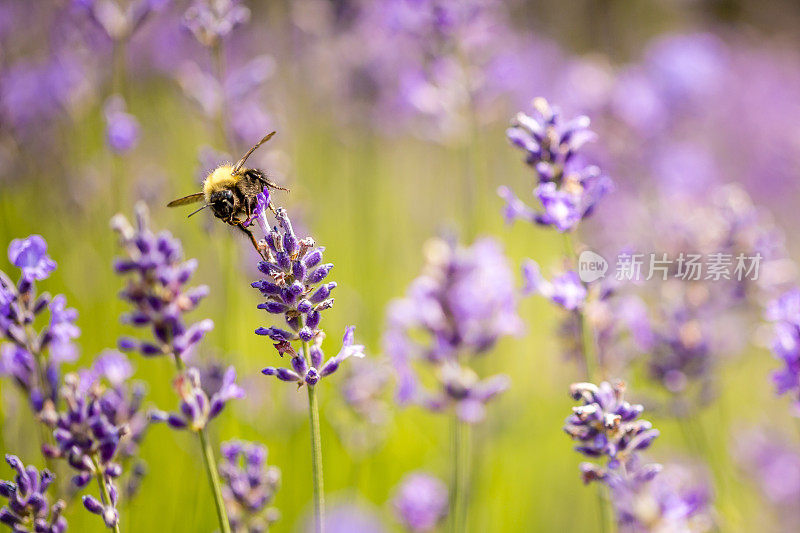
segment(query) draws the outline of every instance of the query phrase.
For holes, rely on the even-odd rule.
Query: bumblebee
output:
[[[268,179],[264,171],[243,166],[251,154],[274,135],[274,131],[265,136],[255,145],[234,165],[228,163],[220,165],[205,178],[202,191],[169,202],[166,207],[176,207],[204,201],[204,205],[188,215],[190,217],[204,209],[210,207],[214,215],[226,223],[239,228],[248,235],[254,245],[258,249],[257,241],[250,230],[246,227],[250,222],[257,205],[257,197],[265,188],[289,191]],[[270,203],[268,208],[273,209]]]

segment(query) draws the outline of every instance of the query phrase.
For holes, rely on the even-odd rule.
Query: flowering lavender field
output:
[[[800,8],[785,0],[697,2],[418,0],[257,2],[244,0],[0,0],[0,248],[0,378],[0,527],[11,531],[342,532],[585,531],[635,533],[797,531],[800,526],[800,275],[796,264],[800,161]]]

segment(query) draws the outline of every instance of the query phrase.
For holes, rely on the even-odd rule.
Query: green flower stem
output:
[[[205,466],[208,476],[215,502],[217,515],[222,533],[231,533],[230,526],[221,492],[221,486],[216,466],[216,462],[213,450],[208,441],[205,428],[201,428],[197,433],[201,444]]]
[[[573,310],[580,330],[580,351],[582,356],[586,379],[591,381],[602,378],[603,368],[595,349],[595,337],[590,324],[586,318],[585,311],[581,308]],[[578,267],[578,256],[572,232],[564,232],[564,238],[565,250],[573,268],[577,271]],[[584,287],[588,290],[587,284],[583,283]]]
[[[454,533],[463,533],[467,528],[467,495],[470,472],[469,442],[470,434],[468,425],[458,419],[457,415],[454,415],[452,423],[452,462],[450,496],[450,530]]]
[[[314,510],[315,518],[315,529],[316,533],[324,533],[324,489],[322,459],[321,439],[320,432],[318,405],[316,394],[316,386],[307,386],[309,402],[309,413],[312,457],[313,477]],[[311,365],[309,346],[309,342],[303,342],[303,347],[304,355],[309,365]]]
[[[224,533],[231,533],[230,525],[222,495],[221,486],[217,469],[215,456],[207,436],[205,428],[201,428],[196,432],[201,446],[204,464],[206,470],[215,504],[216,510],[221,532]],[[178,356],[173,354],[176,366],[179,372],[184,370],[185,366],[182,360]]]
[[[604,377],[603,367],[596,350],[594,333],[591,326],[586,317],[583,309],[576,309],[574,313],[580,330],[580,350],[583,362],[586,379],[591,382]],[[598,508],[600,515],[600,527],[601,533],[617,530],[613,518],[613,512],[609,512],[610,504],[607,497],[607,487],[600,485],[597,489]],[[564,232],[564,239],[565,251],[576,272],[578,268],[578,255],[572,232]],[[585,282],[584,286],[589,289]]]
[[[104,506],[111,505],[111,499],[105,480],[105,475],[102,469],[96,455],[92,455],[92,460],[95,470],[95,475],[99,486],[101,499]],[[115,533],[120,533],[119,522],[119,517],[113,528]]]

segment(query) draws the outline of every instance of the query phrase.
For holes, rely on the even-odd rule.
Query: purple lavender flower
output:
[[[343,361],[351,357],[364,357],[364,347],[354,343],[354,326],[346,328],[341,349],[337,355],[325,361],[321,345],[325,334],[319,327],[322,312],[332,307],[334,299],[329,296],[336,286],[335,282],[322,283],[333,267],[332,263],[322,264],[324,248],[316,247],[312,238],[297,239],[285,209],[279,208],[276,213],[282,232],[276,227],[269,229],[264,227],[263,217],[258,219],[266,235],[265,260],[259,263],[258,268],[267,277],[251,284],[268,300],[257,307],[271,314],[283,316],[289,330],[277,327],[257,328],[256,334],[269,337],[280,355],[290,354],[292,368],[265,367],[262,371],[265,375],[274,375],[280,380],[313,386],[322,378],[335,372]],[[295,350],[291,342],[313,343],[308,354]]]
[[[582,443],[574,449],[587,456],[604,460],[604,464],[585,462],[579,465],[584,483],[599,482],[608,485],[620,532],[635,533],[650,531],[709,531],[713,525],[710,509],[710,491],[706,482],[699,482],[686,471],[673,466],[664,470],[662,465],[642,463],[638,453],[649,447],[659,433],[650,423],[639,418],[643,410],[643,406],[629,404],[624,398],[625,387],[620,381],[613,385],[603,381],[599,386],[589,383],[576,383],[570,386],[571,396],[583,404],[573,408],[573,414],[567,418],[564,430],[573,438]]]
[[[138,449],[150,424],[150,418],[143,406],[146,389],[143,382],[129,382],[133,372],[133,368],[128,358],[123,354],[114,350],[106,350],[96,358],[91,368],[81,372],[80,379],[84,386],[99,384],[101,388],[99,401],[102,412],[111,424],[126,429],[125,435],[121,438],[118,453],[119,460],[123,462],[135,458],[138,454]]]
[[[180,413],[160,414],[155,415],[156,419],[165,420],[175,429],[182,429],[186,428],[198,432],[204,429],[208,423],[221,413],[228,401],[244,398],[244,391],[235,383],[236,373],[234,367],[230,366],[224,372],[221,377],[217,376],[216,369],[212,368],[210,373],[201,377],[201,372],[196,368],[189,368],[178,376],[174,382],[174,386],[181,400],[180,407]]]
[[[560,232],[568,232],[574,229],[580,221],[592,213],[596,205],[613,187],[611,180],[601,172],[599,168],[584,161],[578,152],[582,146],[596,137],[589,129],[589,117],[581,116],[566,122],[562,121],[559,111],[542,98],[538,98],[533,101],[534,113],[532,117],[520,112],[507,132],[507,136],[513,145],[525,151],[526,161],[535,171],[538,183],[533,192],[541,204],[543,211],[538,213],[519,199],[506,187],[501,187],[497,192],[506,202],[504,216],[509,223],[518,218],[546,226],[553,226]]]
[[[184,16],[184,22],[185,26],[203,46],[211,48],[217,45],[220,40],[231,34],[236,27],[247,22],[250,17],[250,10],[246,7],[241,5],[238,0],[196,0],[187,10]]]
[[[624,399],[625,385],[619,381],[613,385],[603,381],[599,386],[589,383],[573,383],[570,388],[570,395],[576,400],[580,400],[583,404],[573,408],[573,414],[567,418],[564,429],[567,434],[581,443],[574,449],[587,456],[594,458],[606,458],[608,469],[615,470],[624,466],[630,458],[640,451],[646,449],[659,434],[658,430],[652,428],[652,423],[638,418],[645,409],[640,404],[631,405]],[[604,475],[602,469],[588,471],[582,468],[585,482]]]
[[[391,304],[389,311],[389,324],[384,337],[384,345],[395,366],[399,381],[398,399],[402,402],[417,401],[435,412],[453,408],[462,420],[473,423],[483,418],[484,404],[505,390],[509,384],[508,376],[499,375],[481,380],[471,368],[463,365],[465,358],[485,353],[502,337],[520,333],[522,326],[516,311],[516,287],[506,259],[497,243],[490,239],[482,239],[469,248],[462,248],[452,242],[436,239],[426,245],[426,264],[422,275],[413,282],[406,297]],[[411,359],[420,359],[429,364],[441,387],[439,391],[430,393],[421,390],[410,364]]]
[[[4,124],[17,138],[41,145],[54,124],[77,104],[84,103],[89,92],[87,80],[91,80],[92,76],[79,54],[65,47],[52,53],[41,62],[27,58],[20,59],[14,63],[4,66],[0,91],[0,113]],[[30,29],[32,24],[19,25]]]
[[[271,505],[280,484],[281,474],[277,467],[267,465],[267,448],[261,444],[239,441],[231,441],[221,444],[222,458],[219,469],[223,484],[222,490],[228,513],[231,528],[234,533],[259,533],[266,532],[272,523],[276,522],[280,517],[279,511]]]
[[[534,261],[529,259],[523,263],[523,275],[525,283],[523,290],[526,294],[537,293],[549,299],[566,310],[571,311],[582,308],[586,300],[587,291],[577,274],[573,271],[568,271],[558,276],[550,283],[542,277],[538,264]]]
[[[177,73],[177,80],[187,98],[196,104],[203,116],[210,121],[219,121],[223,109],[226,113],[221,118],[226,120],[226,131],[234,134],[241,142],[250,143],[253,138],[260,138],[264,132],[274,128],[274,118],[265,110],[259,97],[266,83],[272,76],[276,69],[274,59],[267,55],[260,55],[248,60],[245,64],[235,66],[224,73],[222,80],[196,63],[192,62],[182,64]]]
[[[32,235],[25,239],[15,239],[11,241],[8,250],[9,261],[15,266],[21,269],[23,278],[29,282],[47,279],[52,271],[56,269],[56,264],[47,254],[47,244],[43,238],[39,235]]]
[[[701,479],[690,469],[676,465],[669,465],[662,470],[656,471],[649,469],[637,471],[632,475],[615,477],[608,481],[620,531],[624,533],[639,533],[651,531],[682,531],[702,533],[713,530],[714,526],[711,505],[712,494],[707,480]]]
[[[409,532],[422,532],[433,531],[446,516],[448,512],[448,491],[446,485],[439,479],[425,472],[416,472],[407,475],[399,484],[392,502],[396,517]]]
[[[508,140],[526,153],[526,163],[534,168],[542,181],[550,181],[557,178],[553,170],[564,167],[569,160],[573,158],[584,144],[595,140],[596,134],[589,129],[590,119],[586,116],[580,116],[568,121],[564,122],[558,109],[553,107],[542,97],[533,100],[533,114],[529,116],[523,113],[518,113],[512,125],[507,131]]]
[[[757,485],[767,502],[771,503],[779,513],[784,530],[794,530],[800,523],[800,511],[797,507],[796,503],[800,497],[800,451],[794,442],[770,429],[756,427],[736,436],[735,456],[748,475]]]
[[[9,260],[22,271],[19,282],[15,285],[5,273],[0,272],[0,332],[11,342],[0,347],[0,374],[12,377],[28,398],[35,412],[41,416],[51,416],[53,407],[57,402],[61,363],[72,361],[77,357],[77,351],[72,341],[81,332],[74,324],[78,314],[75,310],[67,307],[65,298],[60,295],[52,299],[48,293],[37,295],[35,282],[47,278],[56,265],[46,254],[46,243],[40,236],[35,235],[23,240],[14,240],[9,247]],[[44,311],[49,311],[49,323],[38,333],[33,327],[34,322]]]
[[[784,367],[773,373],[773,380],[778,394],[789,394],[793,400],[795,416],[800,416],[800,289],[793,288],[771,303],[767,310],[767,318],[774,323],[774,340],[772,346],[773,354],[783,363]]]
[[[61,394],[66,408],[53,420],[45,420],[52,428],[56,445],[44,444],[42,450],[47,457],[64,458],[77,473],[72,479],[73,484],[80,488],[84,487],[95,477],[101,485],[101,501],[87,495],[82,500],[87,510],[102,517],[108,529],[117,526],[119,517],[117,509],[117,489],[113,481],[123,473],[117,457],[121,441],[130,432],[127,424],[116,425],[113,417],[107,415],[109,408],[108,403],[103,401],[103,387],[86,373],[84,379],[73,373],[65,376]]]
[[[378,449],[387,436],[392,414],[389,403],[389,391],[394,374],[390,363],[382,358],[371,357],[353,360],[344,376],[338,381],[342,401],[335,404],[327,410],[327,418],[336,431],[343,445],[353,457],[362,457]]]
[[[40,473],[34,466],[25,467],[17,456],[6,454],[6,462],[18,473],[13,481],[0,481],[0,496],[8,500],[7,504],[0,509],[0,523],[5,524],[16,533],[63,533],[67,528],[67,521],[62,515],[65,505],[65,501],[59,500],[50,507],[48,499],[45,493],[54,480],[54,475],[46,469]]]
[[[111,150],[118,154],[123,154],[134,148],[138,142],[140,131],[140,126],[134,115],[126,112],[126,105],[124,99],[118,95],[114,95],[107,100],[104,107],[104,115],[106,123],[106,140]]]
[[[74,0],[73,4],[80,9],[84,10],[91,21],[95,24],[113,41],[122,41],[129,40],[142,27],[146,20],[169,4],[171,0],[136,0],[122,5],[112,0]]]
[[[335,504],[331,506],[324,519],[324,531],[328,533],[350,533],[356,531],[360,533],[386,533],[386,529],[382,523],[381,516],[373,506],[366,503],[356,503],[349,501]],[[318,531],[312,521],[307,521],[307,525],[301,530],[309,533],[314,533]]]
[[[181,316],[194,309],[208,293],[208,286],[185,287],[197,265],[196,260],[181,261],[182,252],[180,242],[167,232],[155,234],[149,229],[147,208],[142,204],[136,206],[136,229],[121,214],[112,218],[112,226],[118,234],[127,256],[115,261],[115,269],[118,274],[128,276],[128,285],[120,294],[121,298],[131,303],[134,309],[122,318],[124,322],[136,327],[151,327],[155,342],[137,340],[126,338],[120,340],[120,347],[123,351],[136,350],[146,357],[170,355],[182,361],[213,326],[213,322],[208,319],[187,326]]]

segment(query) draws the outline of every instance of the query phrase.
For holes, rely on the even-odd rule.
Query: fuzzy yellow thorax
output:
[[[210,202],[210,197],[213,192],[230,188],[243,178],[241,174],[233,175],[233,165],[229,164],[223,164],[212,171],[204,181],[203,186],[203,191],[206,203]]]

